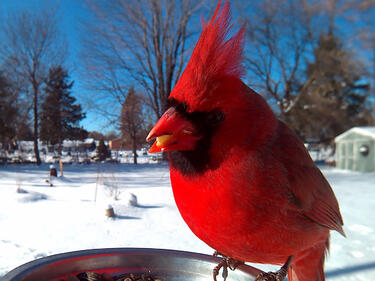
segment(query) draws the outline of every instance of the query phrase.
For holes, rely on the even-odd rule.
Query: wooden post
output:
[[[60,171],[60,177],[64,176],[63,175],[63,163],[61,159],[61,156],[59,161]]]
[[[110,205],[109,204],[105,211],[105,215],[110,218],[114,218],[115,216],[114,210],[112,206]]]

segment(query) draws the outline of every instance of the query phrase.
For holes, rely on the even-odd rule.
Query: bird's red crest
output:
[[[231,39],[225,40],[230,30],[230,24],[231,16],[229,3],[227,0],[220,11],[221,1],[219,1],[211,21],[207,23],[203,23],[203,30],[197,43],[190,59],[184,71],[172,92],[171,97],[181,101],[187,101],[191,110],[197,109],[204,110],[208,108],[208,100],[212,101],[219,99],[214,97],[217,93],[216,89],[219,87],[221,82],[227,77],[232,77],[239,78],[243,75],[242,55],[245,24]]]

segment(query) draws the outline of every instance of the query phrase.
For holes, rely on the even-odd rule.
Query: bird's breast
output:
[[[281,263],[292,253],[303,246],[303,234],[300,241],[293,236],[297,233],[309,231],[304,229],[306,219],[294,210],[287,207],[289,198],[286,192],[282,192],[283,184],[280,180],[275,184],[274,176],[263,167],[264,172],[257,171],[262,167],[257,167],[257,163],[252,163],[251,168],[243,166],[249,165],[248,159],[245,163],[235,159],[230,165],[224,165],[220,168],[200,175],[190,176],[185,176],[176,169],[171,168],[171,181],[176,204],[183,218],[195,235],[217,251],[236,259],[253,262]],[[284,247],[279,246],[284,243]]]

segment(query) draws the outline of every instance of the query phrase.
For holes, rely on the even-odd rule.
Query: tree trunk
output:
[[[62,146],[62,141],[59,137],[58,144],[58,155],[60,156],[60,160],[61,158],[62,152],[61,154]]]
[[[136,164],[137,164],[137,144],[135,136],[133,139],[133,163]]]
[[[33,102],[34,124],[34,133],[33,137],[34,145],[34,151],[36,160],[36,164],[39,166],[41,163],[40,154],[39,156],[38,139],[38,90],[36,86],[34,84],[34,93]]]

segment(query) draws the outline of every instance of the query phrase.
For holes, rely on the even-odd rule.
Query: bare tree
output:
[[[114,120],[118,119],[118,111],[113,110],[114,105],[119,108],[124,101],[130,85],[135,85],[145,93],[146,98],[144,102],[151,108],[156,117],[160,117],[164,110],[167,98],[171,90],[182,71],[187,58],[186,53],[192,51],[187,44],[187,39],[191,34],[190,22],[193,14],[201,8],[206,1],[192,0],[118,0],[104,1],[87,0],[90,8],[94,12],[89,22],[85,23],[88,28],[83,55],[85,62],[84,74],[88,79],[88,85],[98,93],[94,98],[102,114]],[[109,103],[110,110],[105,106]]]
[[[146,133],[145,122],[143,117],[142,102],[141,95],[131,88],[128,93],[124,103],[122,104],[121,113],[121,131],[122,137],[125,142],[130,142],[133,154],[133,160],[134,164],[137,164],[137,149],[139,144],[143,143],[146,137]]]
[[[372,43],[374,25],[369,23],[374,21],[373,13],[375,6],[375,2],[371,0],[313,0],[305,1],[289,0],[259,1],[255,0],[251,2],[245,10],[248,24],[247,64],[251,80],[252,86],[258,89],[276,105],[281,118],[288,122],[294,129],[300,132],[306,131],[308,126],[307,122],[311,122],[312,109],[307,110],[306,100],[311,91],[330,78],[326,71],[314,71],[328,77],[306,74],[309,66],[314,58],[314,51],[319,45],[321,34],[337,34],[343,43],[343,50],[350,50],[347,55],[357,66],[361,65],[361,71],[356,67],[344,65],[340,65],[342,73],[352,71],[366,79],[370,76],[364,73],[361,62],[368,65],[369,51],[363,58],[363,45],[359,44],[367,41],[363,38],[371,39],[366,43]],[[315,129],[314,133],[323,132],[319,124],[328,124],[333,117],[326,120],[318,120],[324,116],[338,114],[340,103],[335,100],[336,112],[328,110],[328,106],[321,105],[321,109],[329,111],[327,115],[319,114],[317,108],[313,109],[317,121],[310,125]],[[360,113],[364,119],[369,118],[367,109]],[[332,72],[334,66],[338,67],[339,63],[337,62],[328,67]],[[367,88],[368,87],[355,83],[355,87]],[[340,63],[348,60],[340,59]],[[296,127],[296,121],[300,124]],[[346,126],[350,123],[340,125]],[[371,48],[371,44],[367,45]]]
[[[246,19],[248,26],[248,38],[246,63],[249,71],[252,86],[270,98],[272,102],[277,104],[281,117],[285,119],[297,100],[302,86],[298,79],[303,75],[303,69],[307,53],[311,51],[313,42],[312,23],[312,16],[316,9],[314,5],[314,1],[284,0],[267,0],[265,1],[251,1],[249,5],[246,9]]]
[[[29,11],[15,12],[9,16],[2,29],[4,33],[3,40],[0,52],[1,57],[9,72],[16,76],[24,81],[27,93],[32,97],[33,126],[34,130],[33,135],[35,158],[38,165],[41,163],[38,146],[38,138],[39,134],[38,130],[40,93],[41,88],[45,80],[50,64],[61,64],[66,46],[62,41],[57,26],[56,16],[54,12],[47,12],[47,10],[43,10],[35,13]]]
[[[354,26],[354,31],[351,37],[356,39],[360,43],[356,45],[356,49],[359,53],[368,55],[360,58],[368,68],[370,76],[372,76],[372,92],[375,97],[375,16],[374,18],[375,10],[375,0],[346,0],[350,3],[346,3],[344,11],[350,12],[344,15],[350,26]],[[371,57],[369,60],[368,52],[371,53]]]

